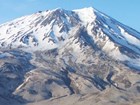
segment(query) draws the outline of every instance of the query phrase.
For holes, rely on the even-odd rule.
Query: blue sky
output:
[[[66,9],[71,10],[79,8],[87,7],[91,7],[91,6],[99,10],[125,24],[139,31],[140,33],[140,0],[0,0],[0,23],[4,23],[5,22],[19,17],[25,15],[31,14],[40,10],[45,10],[49,9],[62,8]]]

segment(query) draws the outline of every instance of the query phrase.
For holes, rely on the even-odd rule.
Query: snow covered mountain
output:
[[[47,50],[61,47],[64,45],[65,41],[70,39],[70,37],[73,37],[72,34],[75,34],[76,28],[79,32],[81,31],[85,31],[80,33],[85,33],[88,35],[80,35],[80,44],[84,43],[87,44],[91,44],[88,46],[95,46],[107,53],[110,56],[118,60],[125,61],[127,65],[128,64],[132,65],[130,66],[139,68],[140,62],[139,64],[140,58],[139,60],[140,50],[140,33],[122,24],[108,16],[90,7],[91,8],[86,8],[78,10],[69,11],[61,9],[49,10],[42,12],[40,11],[34,14],[27,16],[22,17],[13,21],[0,25],[0,46],[1,48],[5,47],[14,48],[23,48],[37,51],[38,50]],[[74,44],[74,46],[79,46],[76,44]]]
[[[85,98],[85,102],[91,97],[95,100],[90,102],[99,103],[99,105],[103,105],[104,102],[110,105],[118,105],[117,100],[121,100],[119,104],[134,102],[138,100],[137,96],[140,96],[137,92],[140,92],[140,78],[139,74],[140,66],[140,33],[133,29],[123,24],[93,8],[89,7],[90,8],[85,8],[71,11],[62,9],[48,10],[44,12],[40,11],[34,14],[22,17],[6,23],[0,25],[0,47],[1,51],[0,56],[0,78],[4,78],[0,80],[0,89],[6,91],[0,92],[0,101],[7,104],[6,101],[9,100],[15,104],[16,100],[19,103],[25,103],[52,99],[53,100],[65,97],[67,98],[69,95],[76,98],[77,105],[84,105],[84,103],[78,103],[79,98]],[[117,93],[112,95],[112,97],[108,96],[108,100],[105,96],[113,93]],[[98,94],[102,96],[97,98],[99,101],[96,100]],[[3,81],[9,82],[5,85]],[[51,105],[53,104],[47,101]],[[81,96],[74,96],[79,95]]]

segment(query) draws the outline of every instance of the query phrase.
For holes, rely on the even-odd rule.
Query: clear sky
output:
[[[140,33],[140,0],[0,0],[0,23],[3,23],[8,21],[19,17],[25,15],[31,14],[36,12],[40,10],[45,10],[49,9],[62,8],[70,10],[77,9],[85,7],[93,7],[100,11],[101,11],[108,15],[125,24],[139,31]]]

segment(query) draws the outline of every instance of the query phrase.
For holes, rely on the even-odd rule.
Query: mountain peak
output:
[[[94,8],[90,7],[86,8],[74,10],[73,11],[77,13],[82,21],[85,23],[83,24],[87,24],[91,22],[95,21],[96,17],[95,13],[94,12]]]

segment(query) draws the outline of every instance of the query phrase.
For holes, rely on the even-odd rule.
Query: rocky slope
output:
[[[1,51],[0,56],[0,87],[2,91],[0,93],[0,102],[4,105],[12,104],[16,104],[43,105],[45,104],[50,105],[82,105],[95,103],[97,105],[101,105],[105,104],[112,105],[131,105],[134,103],[140,103],[139,99],[140,93],[140,77],[139,73],[140,67],[140,33],[108,16],[90,7],[77,10],[70,11],[62,9],[48,10],[44,12],[40,11],[32,15],[22,17],[7,23],[0,25],[0,47]]]

